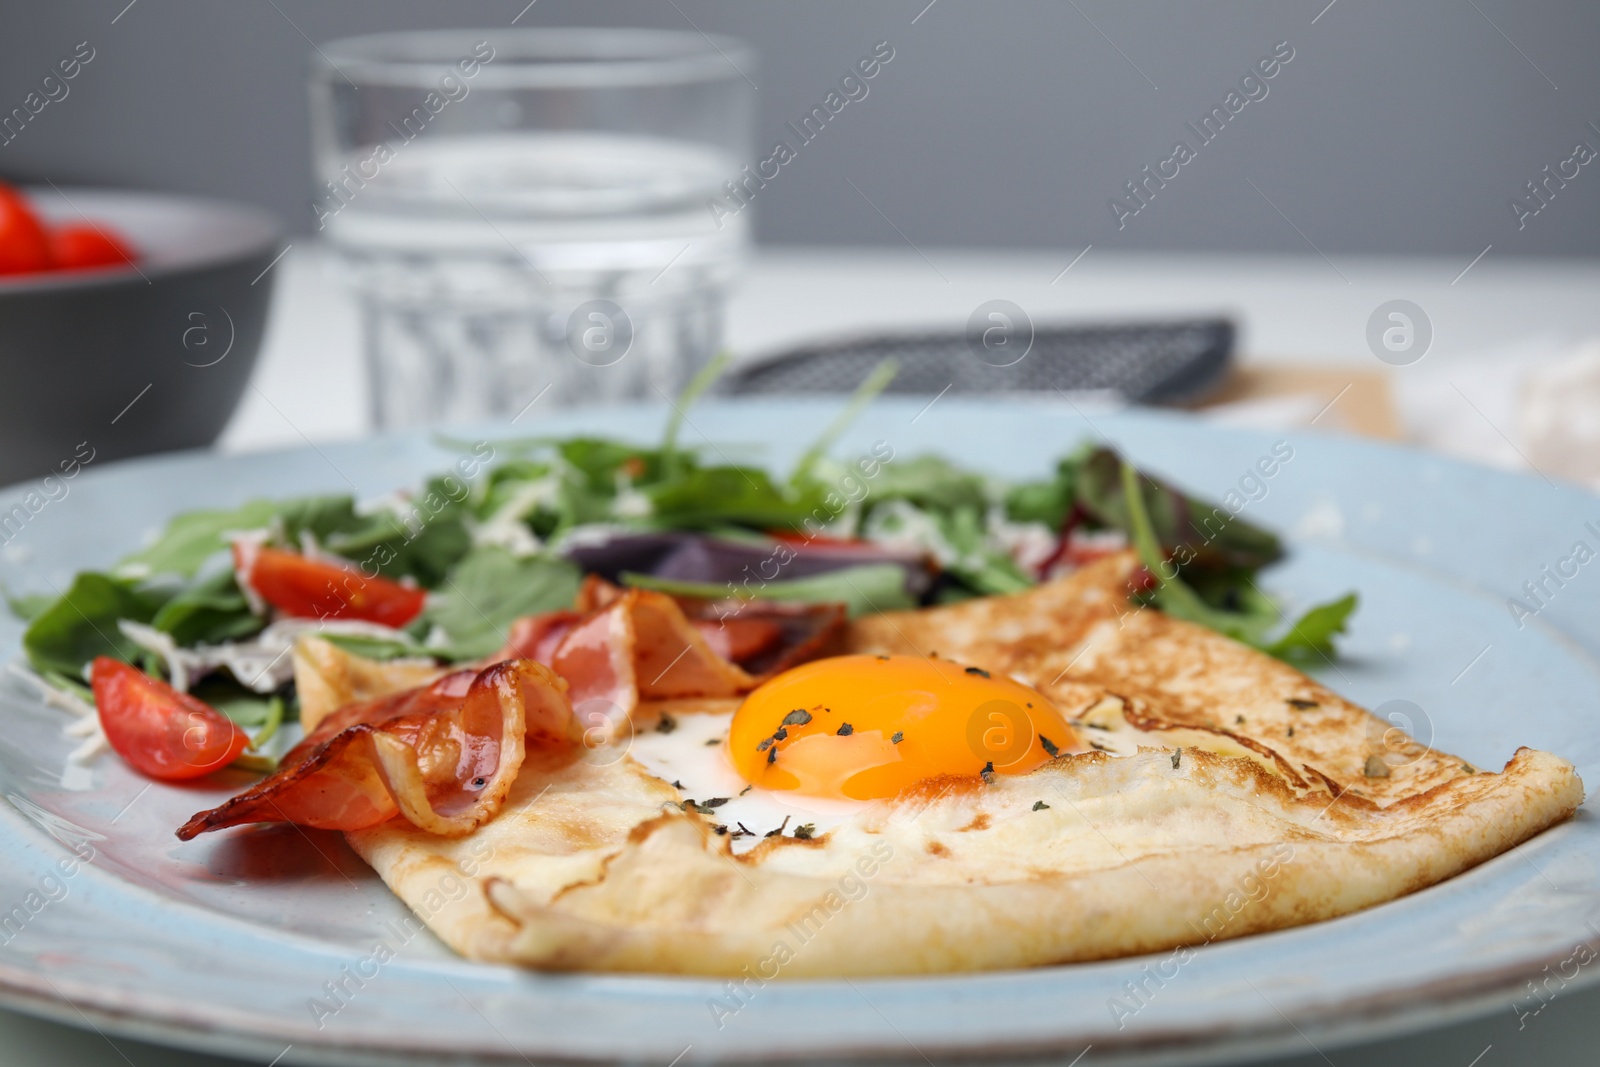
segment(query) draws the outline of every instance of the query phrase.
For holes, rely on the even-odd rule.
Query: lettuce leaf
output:
[[[796,529],[822,505],[822,494],[814,488],[791,490],[778,486],[764,470],[732,466],[719,466],[689,470],[670,480],[643,488],[652,503],[653,524],[670,529],[705,529],[725,524],[736,524],[761,529]]]
[[[1134,470],[1112,448],[1097,448],[1082,459],[1075,476],[1075,503],[1100,524],[1117,528],[1132,535],[1133,505],[1137,503],[1153,534],[1167,554],[1185,547],[1195,566],[1258,569],[1283,558],[1282,544],[1274,534],[1232,515],[1224,508],[1190,496],[1168,484]],[[1132,479],[1124,473],[1133,470]]]
[[[1336,600],[1312,607],[1291,624],[1290,630],[1264,650],[1277,657],[1292,663],[1311,663],[1331,659],[1335,653],[1334,637],[1345,632],[1348,619],[1358,606],[1358,596],[1354,591]]]
[[[1208,627],[1286,661],[1302,663],[1320,658],[1330,659],[1334,653],[1333,637],[1344,630],[1347,619],[1357,606],[1357,596],[1353,592],[1335,601],[1315,607],[1291,624],[1288,632],[1274,641],[1268,638],[1280,615],[1275,604],[1256,590],[1252,581],[1236,596],[1243,610],[1233,611],[1211,605],[1179,576],[1178,569],[1165,554],[1146,509],[1137,470],[1119,458],[1122,489],[1130,535],[1142,563],[1158,583],[1151,599],[1168,615]]]
[[[563,560],[542,556],[520,559],[501,548],[485,547],[472,550],[452,569],[439,590],[430,597],[421,619],[424,628],[438,627],[447,638],[443,647],[427,649],[430,653],[451,659],[469,659],[489,655],[504,645],[512,623],[520,617],[569,607],[578,591],[582,575],[574,565]]]
[[[121,618],[149,624],[162,605],[162,598],[139,588],[131,581],[96,572],[83,572],[77,575],[71,587],[50,606],[36,616],[23,635],[23,647],[35,669],[41,673],[54,672],[73,678],[81,678],[83,665],[102,655],[132,663],[143,651],[122,633],[116,624]]]
[[[885,563],[853,566],[797,579],[768,582],[757,589],[759,599],[808,603],[844,603],[851,618],[879,611],[902,610],[916,606],[916,601],[906,589],[904,568],[897,564]],[[622,584],[681,596],[716,600],[729,599],[732,594],[728,585],[659,578],[630,572],[621,575]]]
[[[239,587],[232,571],[228,569],[200,577],[179,589],[156,613],[149,622],[153,627],[171,635],[180,646],[189,647],[200,644],[215,645],[247,637],[263,629],[266,619],[252,613],[249,603]]]
[[[267,526],[281,511],[279,503],[267,500],[254,500],[234,509],[193,511],[180,514],[170,520],[157,539],[145,548],[124,558],[118,566],[123,570],[141,569],[154,574],[176,574],[188,577],[194,575],[209,557],[228,546],[223,535],[229,531],[255,529]]]

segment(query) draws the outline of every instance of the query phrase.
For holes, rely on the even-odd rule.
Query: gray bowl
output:
[[[263,273],[279,252],[280,230],[272,218],[256,209],[197,198],[106,190],[45,188],[26,190],[40,214],[52,223],[91,221],[108,224],[131,240],[144,256],[136,268],[0,276],[0,484],[78,469],[72,464],[208,445],[219,435],[242,396],[260,345],[274,272]]]

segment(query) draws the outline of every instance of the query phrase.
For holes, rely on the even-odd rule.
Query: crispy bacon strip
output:
[[[833,603],[793,603],[754,599],[743,602],[731,597],[722,601],[679,596],[671,597],[689,621],[707,640],[712,649],[753,676],[758,683],[801,663],[835,652],[848,620],[845,605]],[[626,591],[596,575],[588,575],[581,588],[573,609],[582,613],[607,606],[623,596]]]
[[[832,651],[847,621],[844,605],[777,602],[757,599],[741,601],[731,597],[720,601],[680,596],[670,597],[718,655],[739,666],[760,681],[789,668]],[[556,627],[576,614],[585,614],[605,608],[623,597],[627,590],[594,574],[586,575],[571,612],[554,612],[538,617],[537,627]],[[519,647],[527,649],[537,630],[529,629]]]
[[[371,827],[401,814],[423,831],[461,837],[496,815],[528,754],[543,764],[560,765],[578,757],[583,739],[561,678],[543,664],[514,659],[484,669],[453,672],[426,686],[346,706],[332,713],[286,755],[277,772],[217,808],[196,814],[176,834],[183,841],[209,831],[254,822],[285,822],[337,831]]]
[[[593,587],[586,585],[577,602],[590,610],[553,612],[518,620],[501,655],[521,657],[545,663],[568,682],[573,708],[582,721],[594,724],[619,722],[629,716],[641,699],[736,696],[752,689],[758,680],[719,654],[673,599],[655,591]]]
[[[742,668],[759,682],[799,664],[834,652],[848,620],[844,604],[789,603],[756,599],[741,602],[731,599],[719,601],[679,596],[670,597],[718,655]],[[586,576],[571,612],[558,612],[533,618],[552,621],[536,624],[542,626],[558,625],[556,618],[591,612],[615,603],[626,594],[626,590],[593,574]]]
[[[739,696],[774,674],[829,651],[846,624],[844,605],[791,604],[751,601],[731,606],[640,589],[625,589],[592,575],[586,578],[572,609],[526,617],[515,622],[507,645],[496,658],[523,657],[547,664],[570,683],[573,707],[583,722],[616,722],[628,716],[642,699]]]
[[[586,614],[607,607],[622,597],[625,592],[624,588],[609,581],[596,574],[585,575],[574,602],[573,611]]]
[[[719,655],[672,597],[656,592],[632,588],[612,610],[631,610],[634,619],[636,668],[641,696],[650,699],[739,695],[756,687],[757,679]]]
[[[620,601],[611,606],[571,620],[547,634],[529,654],[546,662],[568,682],[575,712],[589,726],[615,725],[627,720],[639,698],[635,667],[636,635],[631,612]]]
[[[692,619],[692,623],[718,655],[732,662],[742,665],[771,651],[783,642],[784,630],[778,623],[766,618],[731,618],[726,620]]]
[[[737,604],[682,599],[678,602],[693,623],[716,648],[725,641],[729,649],[726,655],[754,677],[758,683],[801,663],[837,652],[847,621],[846,605],[834,603],[814,604],[754,600]]]

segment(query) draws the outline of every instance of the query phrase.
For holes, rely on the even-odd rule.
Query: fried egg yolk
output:
[[[909,656],[846,655],[815,661],[780,674],[751,692],[734,714],[727,740],[729,757],[740,776],[756,787],[821,797],[866,800],[891,797],[920,782],[940,775],[1021,774],[1034,770],[1062,750],[1077,747],[1077,735],[1047,698],[1032,688],[982,670],[932,658]]]

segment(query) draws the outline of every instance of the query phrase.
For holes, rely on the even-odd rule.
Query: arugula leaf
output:
[[[456,500],[442,479],[432,479],[410,503],[410,510],[404,517],[387,508],[361,517],[352,512],[350,520],[318,538],[327,550],[355,562],[368,565],[387,578],[413,577],[426,587],[437,586],[449,569],[471,549],[471,538],[465,522],[470,513],[464,497]]]
[[[1333,637],[1344,630],[1346,621],[1358,603],[1354,592],[1336,601],[1314,607],[1292,625],[1288,633],[1274,642],[1266,639],[1279,614],[1274,604],[1249,583],[1240,598],[1245,610],[1235,612],[1214,607],[1177,576],[1177,569],[1164,555],[1144,506],[1143,494],[1138,491],[1138,473],[1124,461],[1120,461],[1124,498],[1128,503],[1131,536],[1143,564],[1156,579],[1155,601],[1168,615],[1203,625],[1287,661],[1302,662],[1334,654]]]
[[[187,647],[199,644],[213,645],[250,636],[264,627],[265,619],[252,613],[249,603],[239,588],[231,570],[220,570],[213,575],[201,578],[183,587],[157,611],[150,621],[152,626],[171,635],[180,646]]]
[[[983,477],[959,469],[944,457],[924,455],[906,461],[896,460],[883,466],[873,483],[869,500],[874,503],[899,499],[907,501],[924,510],[942,512],[964,507],[984,510],[988,500]]]
[[[629,443],[597,438],[573,438],[560,443],[556,451],[570,467],[581,474],[588,490],[608,497],[614,494],[618,471],[625,472],[635,484],[652,482],[661,476],[664,467],[663,452]],[[546,464],[544,470],[518,478],[523,481],[532,480],[550,472]],[[678,463],[693,465],[692,455],[681,455]]]
[[[953,581],[978,594],[1014,593],[1030,588],[1035,582],[1009,554],[991,543],[984,509],[967,503],[943,510],[921,507],[906,499],[900,499],[870,513],[864,531],[867,539],[886,539],[901,545],[913,544],[940,562],[946,584]]]
[[[227,547],[224,535],[232,531],[259,529],[281,520],[289,544],[295,545],[302,530],[309,530],[322,541],[338,532],[358,527],[362,521],[355,513],[350,496],[323,496],[274,500],[256,499],[233,509],[188,511],[172,518],[154,543],[122,560],[118,565],[119,572],[135,567],[153,574],[176,574],[191,578],[208,558]]]
[[[276,518],[282,527],[285,543],[298,549],[302,533],[309,532],[320,543],[326,543],[339,534],[361,529],[367,524],[369,518],[356,514],[354,499],[346,494],[314,497],[292,498],[278,501]]]
[[[672,404],[672,411],[667,420],[660,452],[663,459],[663,477],[671,478],[677,475],[681,465],[682,456],[678,449],[677,440],[682,423],[686,421],[686,412],[723,372],[732,360],[731,353],[724,350],[718,352],[691,380],[683,389],[676,402]]]
[[[653,524],[670,529],[702,529],[724,524],[736,524],[762,529],[795,529],[820,505],[820,496],[815,488],[791,494],[778,487],[766,472],[755,468],[720,466],[688,471],[669,481],[664,481],[644,490],[652,503]]]
[[[23,635],[23,647],[35,669],[42,674],[54,672],[74,678],[82,677],[82,666],[101,654],[133,663],[143,651],[123,634],[116,624],[120,618],[149,623],[161,606],[162,598],[140,589],[130,581],[97,572],[81,572],[67,592],[35,617]]]
[[[1114,450],[1100,447],[1084,458],[1078,469],[1076,501],[1090,516],[1101,523],[1131,533],[1131,505],[1136,495],[1158,541],[1169,553],[1184,545],[1194,557],[1189,566],[1231,566],[1254,570],[1281,559],[1284,551],[1276,535],[1230,514],[1225,508],[1188,496],[1168,484],[1135,471],[1137,477],[1131,481],[1122,475],[1128,465]]]
[[[1292,624],[1289,631],[1265,650],[1278,658],[1291,662],[1314,662],[1332,657],[1334,653],[1334,637],[1345,632],[1347,621],[1358,605],[1358,595],[1352,592],[1343,597],[1311,608]]]
[[[1173,617],[1200,624],[1251,644],[1250,637],[1260,638],[1259,618],[1255,616],[1236,617],[1212,607],[1177,576],[1177,568],[1165,555],[1145,506],[1144,494],[1140,491],[1139,473],[1129,464],[1119,459],[1123,493],[1130,536],[1141,561],[1157,583],[1154,598],[1160,608]]]
[[[842,410],[823,431],[797,462],[790,479],[791,484],[799,485],[813,479],[816,468],[844,432],[894,379],[898,373],[898,362],[889,358],[880,361],[857,388]]]
[[[259,750],[276,734],[287,717],[287,703],[281,696],[275,695],[270,698],[267,716],[251,739],[250,749]]]
[[[230,570],[223,569],[186,583],[171,573],[145,582],[96,572],[80,572],[68,592],[35,616],[24,636],[24,647],[39,673],[55,672],[70,677],[80,677],[83,666],[97,655],[107,655],[133,663],[144,662],[149,654],[122,634],[117,622],[124,619],[147,624],[172,635],[180,646],[221,643],[246,637],[260,630],[266,621],[252,613]]]
[[[1058,462],[1055,474],[1051,479],[1014,485],[1007,492],[1004,500],[1007,517],[1014,522],[1039,522],[1056,531],[1062,528],[1076,501],[1081,465],[1094,450],[1093,446],[1085,446]]]
[[[172,573],[191,577],[209,557],[227,546],[222,534],[229,531],[261,528],[269,524],[278,511],[278,506],[270,500],[253,500],[236,509],[192,511],[180,514],[170,520],[157,540],[142,550],[124,558],[118,568],[143,567],[153,574]]]
[[[449,640],[445,648],[427,650],[450,659],[469,659],[489,655],[504,645],[511,623],[519,617],[569,607],[577,593],[582,576],[577,568],[564,560],[540,556],[520,559],[501,548],[486,547],[473,550],[452,569],[442,588],[430,598],[421,619],[429,626],[438,626]]]
[[[1059,530],[1064,523],[1071,506],[1071,490],[1057,481],[1042,481],[1019,484],[1010,488],[1005,495],[1005,515],[1010,521],[1019,523],[1032,522],[1042,523],[1053,531]]]
[[[555,463],[517,457],[490,471],[485,494],[475,508],[476,519],[485,520],[508,507],[517,508],[523,520],[536,536],[547,541],[578,524],[626,522],[613,512],[620,482],[624,477],[637,487],[658,481],[664,463],[659,452],[627,443],[598,438],[578,438],[553,443],[557,453]],[[693,457],[684,452],[679,462],[691,469],[697,465]]]
[[[21,621],[30,622],[55,602],[57,598],[48,594],[21,594],[13,595],[4,590],[6,603],[13,615]]]
[[[71,677],[54,671],[40,672],[40,676],[51,685],[71,695],[76,696],[92,706],[94,702],[92,689],[83,678],[81,674]]]
[[[276,715],[280,720],[283,713],[283,701],[275,695],[263,695],[249,690],[223,674],[215,674],[199,681],[191,688],[191,695],[203,701],[238,725],[245,727],[261,727],[271,722]]]
[[[490,468],[484,479],[482,498],[476,510],[479,517],[487,517],[510,494],[507,488],[542,479],[555,471],[550,462],[519,456],[504,461]],[[610,485],[609,473],[602,477],[600,472],[610,470],[610,462],[615,455],[610,449],[624,447],[602,439],[574,438],[563,444],[563,451],[570,449],[575,458],[568,461],[570,465],[595,478],[598,485]],[[620,464],[625,457],[615,457],[615,463]]]
[[[1003,594],[1019,592],[1032,587],[1034,580],[1022,570],[1008,554],[988,548],[987,532],[981,511],[971,506],[961,506],[943,515],[933,512],[933,518],[947,541],[960,555],[947,565],[945,570],[981,594]]]
[[[948,605],[961,603],[981,597],[983,594],[963,585],[951,583],[938,586],[933,595],[933,603],[940,605]]]
[[[389,577],[413,576],[426,585],[436,584],[471,545],[464,521],[468,510],[448,492],[443,479],[434,479],[425,486],[406,520],[388,509],[367,515],[358,514],[350,495],[338,495],[250,501],[235,509],[190,511],[174,517],[152,545],[125,558],[118,566],[119,573],[173,574],[192,578],[206,561],[229,546],[225,535],[233,531],[277,527],[286,546],[298,551],[303,533],[310,533],[326,550],[359,562],[369,562],[378,572]]]
[[[276,735],[288,715],[288,703],[281,695],[261,696],[217,675],[196,685],[192,693],[250,734],[250,746],[229,766],[261,773],[270,773],[278,768],[278,759],[265,751],[268,742]]]
[[[434,656],[435,652],[413,641],[363,635],[326,632],[319,635],[322,640],[353,654],[380,661],[404,657],[419,657]]]
[[[851,619],[876,611],[901,610],[916,607],[916,601],[905,589],[905,570],[899,565],[886,563],[857,565],[797,579],[769,582],[759,588],[759,600],[813,603],[845,603]],[[732,595],[727,585],[666,579],[626,571],[620,577],[622,584],[681,596],[717,600],[727,599]]]

